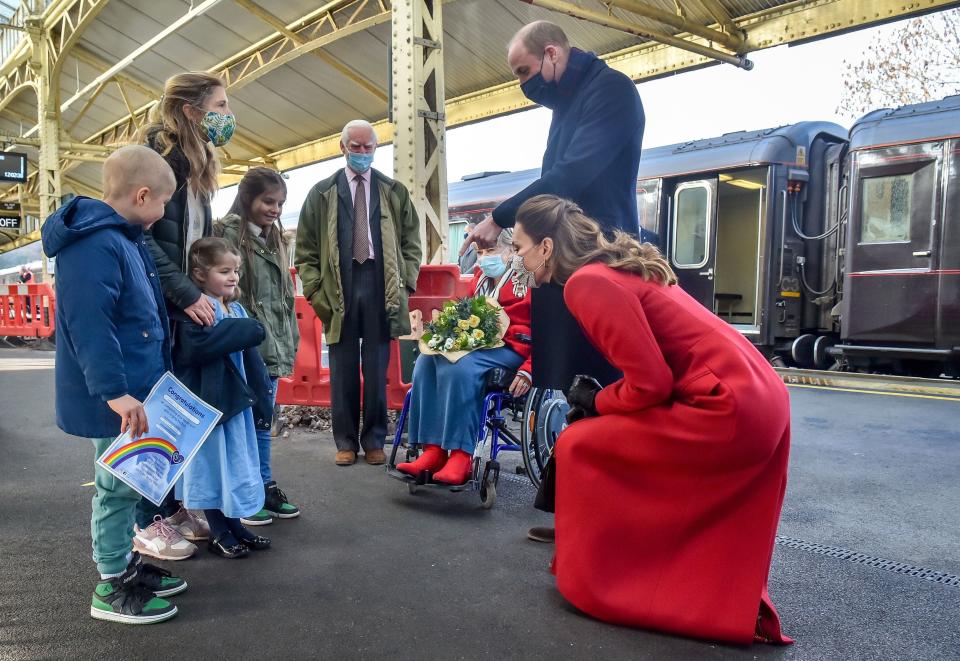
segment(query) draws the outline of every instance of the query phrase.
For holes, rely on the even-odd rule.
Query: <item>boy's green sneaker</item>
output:
[[[271,481],[265,485],[265,499],[264,510],[269,514],[280,519],[295,518],[300,515],[300,509],[289,502],[284,492],[279,487],[275,481]]]
[[[139,584],[137,567],[131,565],[121,576],[100,580],[94,589],[90,611],[90,615],[95,619],[131,624],[150,624],[165,621],[176,615],[177,607],[165,600],[155,596],[153,592]]]
[[[241,517],[241,523],[250,526],[259,526],[268,525],[273,522],[273,516],[265,509],[261,509],[260,511],[253,515],[246,517]]]
[[[151,564],[143,563],[140,554],[134,550],[132,559],[128,565],[128,569],[132,567],[137,571],[139,585],[151,591],[158,597],[167,597],[182,593],[188,588],[185,580],[179,577],[173,576],[171,572]]]

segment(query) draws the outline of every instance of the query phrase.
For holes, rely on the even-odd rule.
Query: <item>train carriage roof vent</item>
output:
[[[855,122],[850,131],[850,150],[855,151],[881,145],[913,143],[960,136],[960,95],[952,95],[939,100],[893,108],[886,108],[875,110],[865,115]]]

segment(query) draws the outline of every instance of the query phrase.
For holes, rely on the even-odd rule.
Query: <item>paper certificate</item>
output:
[[[160,504],[221,418],[222,413],[195,395],[168,371],[154,386],[143,403],[150,431],[139,439],[132,440],[128,431],[117,437],[98,460],[98,464],[155,504]]]

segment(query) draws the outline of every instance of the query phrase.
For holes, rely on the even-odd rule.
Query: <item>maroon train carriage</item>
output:
[[[705,306],[737,328],[776,363],[819,369],[842,369],[928,376],[957,376],[960,371],[960,96],[940,101],[872,112],[856,122],[850,132],[833,123],[803,122],[778,128],[727,134],[720,137],[645,150],[640,163],[637,188],[640,227],[654,235],[676,271],[682,286]],[[460,244],[467,221],[481,218],[500,201],[522,189],[539,175],[537,170],[469,178],[450,185],[450,246]]]
[[[861,118],[850,130],[849,152],[844,163],[841,201],[847,213],[840,227],[845,235],[844,273],[842,291],[840,343],[831,351],[852,368],[935,376],[945,373],[956,377],[960,371],[960,95],[934,102],[876,111]]]

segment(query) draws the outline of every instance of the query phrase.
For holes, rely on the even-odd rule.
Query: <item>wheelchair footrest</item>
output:
[[[454,492],[467,491],[471,491],[477,488],[475,481],[471,479],[464,483],[459,485],[453,485],[433,482],[430,478],[429,472],[423,471],[420,476],[416,477],[395,469],[388,468],[386,472],[389,477],[410,484],[415,484],[417,487],[443,489]]]

